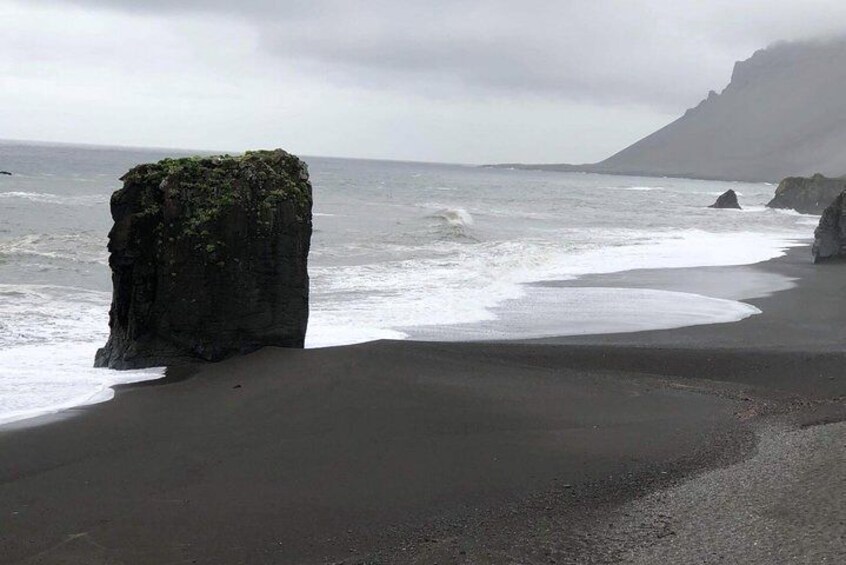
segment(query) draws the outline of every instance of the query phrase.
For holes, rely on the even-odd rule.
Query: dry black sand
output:
[[[498,344],[383,342],[331,349],[300,351],[270,349],[198,370],[173,370],[162,383],[121,388],[113,402],[73,411],[73,417],[0,430],[0,563],[465,563],[744,562],[740,549],[748,541],[800,532],[807,543],[771,543],[765,551],[746,555],[748,562],[838,562],[843,545],[843,491],[836,481],[814,480],[814,468],[844,477],[842,426],[846,388],[846,265],[812,266],[804,248],[754,268],[795,278],[797,287],[751,301],[765,313],[738,323],[645,333]],[[771,486],[784,495],[785,515],[803,518],[763,523],[747,517],[768,499]],[[735,501],[707,511],[701,500]],[[697,271],[686,270],[673,279],[680,285]],[[630,283],[658,275],[634,272]],[[745,481],[718,478],[728,471]],[[812,445],[816,459],[802,455]],[[817,512],[802,513],[812,503]]]

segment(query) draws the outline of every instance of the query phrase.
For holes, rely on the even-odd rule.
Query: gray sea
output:
[[[314,234],[310,259],[311,309],[307,347],[320,347],[380,339],[505,339],[664,328],[738,320],[759,312],[752,305],[700,295],[644,289],[567,287],[530,284],[540,281],[573,279],[585,274],[619,272],[633,269],[752,264],[778,256],[788,247],[810,237],[818,218],[763,207],[775,191],[772,185],[493,169],[471,166],[304,157],[311,169],[315,200]],[[105,239],[110,228],[109,195],[120,186],[119,177],[134,165],[188,152],[0,142],[0,168],[14,174],[0,177],[0,423],[111,397],[111,384],[159,377],[161,370],[124,373],[91,367],[95,350],[106,341],[110,288]],[[730,187],[738,192],[744,210],[713,210],[706,207]]]

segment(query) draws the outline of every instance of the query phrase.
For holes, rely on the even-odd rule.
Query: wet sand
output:
[[[308,351],[270,349],[204,368],[171,370],[164,382],[122,387],[112,402],[72,411],[73,417],[0,429],[0,560],[5,563],[586,563],[647,562],[657,554],[669,562],[701,563],[701,542],[681,532],[732,527],[733,542],[710,546],[726,562],[761,523],[743,517],[749,506],[761,505],[775,470],[791,512],[819,504],[842,504],[842,492],[802,499],[802,472],[785,472],[801,464],[843,476],[842,441],[822,441],[816,434],[841,432],[846,391],[846,326],[843,322],[846,265],[812,266],[802,248],[784,258],[750,268],[794,279],[795,287],[750,301],[765,313],[737,323],[662,331],[499,344],[384,342]],[[739,484],[750,497],[724,512],[692,513],[698,494],[728,500]],[[805,513],[807,530],[829,541],[844,524],[830,521],[836,511]],[[838,543],[810,544],[811,549],[781,554],[770,550],[770,564],[788,558],[836,558]],[[668,286],[698,279],[693,269],[677,273],[629,273],[632,286],[645,277],[665,277]],[[773,429],[785,434],[804,429],[803,439],[769,451],[761,449]],[[759,461],[745,483],[703,479]],[[698,485],[673,496],[665,512],[650,498]],[[796,452],[811,444],[820,457],[816,468]],[[672,551],[656,541],[676,537]],[[815,488],[824,495],[831,486],[824,482]]]

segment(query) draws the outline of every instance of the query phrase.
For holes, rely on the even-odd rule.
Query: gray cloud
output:
[[[760,0],[730,1],[673,0],[634,2],[623,0],[515,1],[509,0],[412,0],[408,1],[292,0],[181,0],[35,0],[31,3],[66,3],[89,9],[105,9],[149,15],[203,15],[212,18],[233,18],[252,25],[263,49],[278,59],[335,83],[412,91],[430,96],[533,96],[614,104],[639,104],[673,112],[698,102],[710,88],[718,89],[727,82],[733,62],[774,41],[800,39],[846,32],[846,4],[838,0]]]
[[[774,41],[826,36],[844,32],[846,2],[826,0],[731,0],[578,1],[430,0],[300,0],[0,0],[0,20],[8,22],[0,36],[0,108],[0,136],[21,139],[234,150],[279,145],[301,154],[466,162],[587,162],[600,160],[660,127],[728,81],[733,62]]]

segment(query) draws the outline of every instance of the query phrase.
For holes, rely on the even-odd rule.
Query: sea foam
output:
[[[164,374],[162,369],[123,372],[93,368],[95,351],[107,340],[109,294],[85,289],[50,285],[0,285],[0,424],[55,412],[71,407],[108,400],[113,396],[112,385],[160,378]]]
[[[75,233],[71,234],[28,234],[18,238],[0,241],[0,256],[26,256],[66,260],[84,263],[97,263],[103,265],[108,265],[108,258],[105,237],[87,233]]]
[[[58,412],[72,407],[106,401],[112,398],[114,393],[111,387],[116,385],[161,378],[164,374],[163,369],[151,369],[135,371],[117,371],[93,368],[93,360],[96,349],[105,342],[68,342],[52,344],[25,345],[5,348],[0,348],[0,403],[0,424]]]
[[[549,240],[481,242],[470,247],[454,245],[449,252],[428,258],[312,269],[312,308],[307,342],[310,347],[355,343],[372,339],[400,339],[406,335],[420,336],[413,328],[443,326],[464,326],[482,323],[519,324],[517,310],[523,308],[529,323],[541,311],[554,311],[557,318],[567,318],[554,301],[546,301],[544,292],[528,288],[525,283],[556,280],[574,280],[583,275],[621,272],[636,269],[663,269],[747,265],[781,256],[788,247],[801,244],[790,233],[782,236],[750,232],[720,234],[694,230],[652,234],[603,230],[607,239],[632,242],[621,245],[598,244],[575,248]],[[753,307],[731,300],[721,300],[684,293],[648,292],[631,289],[599,289],[603,297],[622,308],[632,296],[668,311],[664,317],[653,317],[654,329],[734,321],[756,312]],[[574,323],[605,317],[599,324],[606,331],[622,331],[629,324],[618,309],[611,313],[599,309],[585,319],[573,317]],[[674,317],[670,311],[675,303],[679,308],[679,317]],[[599,307],[603,302],[589,300],[583,303]],[[566,323],[559,322],[559,330],[571,331]],[[575,291],[562,291],[565,302]],[[459,335],[446,328],[441,335]],[[547,336],[548,323],[540,333]],[[584,297],[594,296],[587,291],[581,291]],[[532,332],[518,331],[524,336]]]
[[[720,299],[695,294],[651,289],[588,287],[534,288],[520,298],[504,302],[494,310],[496,317],[486,321],[446,326],[407,328],[410,339],[464,341],[537,339],[551,337],[660,330],[707,324],[735,322],[760,313],[758,308],[739,301]]]
[[[107,203],[109,202],[109,195],[98,194],[90,195],[75,195],[69,196],[50,193],[31,192],[21,191],[11,191],[9,192],[0,192],[0,199],[7,200],[17,199],[28,200],[34,202],[47,204],[92,206]]]

